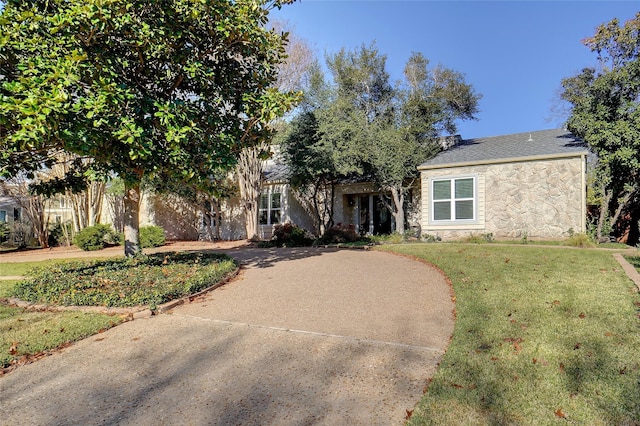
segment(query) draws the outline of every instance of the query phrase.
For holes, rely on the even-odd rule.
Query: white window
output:
[[[476,220],[476,177],[461,177],[459,178],[454,178],[433,180],[431,187],[431,218],[433,222],[448,222],[463,221],[467,222]]]
[[[271,225],[280,223],[282,211],[281,193],[277,192],[271,193],[262,193],[260,197],[259,220],[259,225]]]
[[[5,210],[0,210],[0,222],[7,222],[7,211]]]

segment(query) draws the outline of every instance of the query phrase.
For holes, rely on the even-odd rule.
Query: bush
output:
[[[594,247],[595,245],[593,241],[589,235],[585,233],[573,233],[566,241],[567,245],[577,247],[586,248],[590,247]]]
[[[355,229],[353,225],[344,226],[339,224],[325,231],[324,235],[319,239],[319,243],[326,244],[345,243],[354,242],[358,241],[360,238]]]
[[[165,244],[165,237],[163,228],[158,226],[151,225],[141,227],[139,235],[140,239],[140,244],[142,248],[157,247],[161,246]]]
[[[57,223],[49,230],[48,239],[48,243],[49,247],[64,246],[68,246],[72,243],[69,239],[72,234],[72,227],[71,223]]]
[[[272,238],[272,242],[279,247],[285,246],[289,247],[296,246],[308,246],[312,244],[313,240],[304,229],[292,223],[281,224],[275,225]]]
[[[113,231],[110,225],[100,224],[99,224],[86,228],[77,233],[73,240],[73,244],[85,251],[93,251],[103,249],[107,243],[107,239],[113,232]]]

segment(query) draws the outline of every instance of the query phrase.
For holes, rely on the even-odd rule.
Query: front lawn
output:
[[[24,362],[37,355],[89,336],[116,325],[124,321],[124,317],[95,313],[31,311],[26,309],[8,306],[0,304],[0,370],[17,363]]]
[[[387,246],[378,248],[417,257],[438,266],[451,279],[455,293],[457,317],[452,341],[424,396],[411,417],[410,425],[437,424],[595,424],[640,424],[640,298],[635,288],[610,253],[602,251],[536,247],[456,244],[415,244]]]
[[[115,259],[80,261],[56,261],[4,264],[0,275],[28,275],[25,281],[0,281],[0,298],[13,296],[33,302],[63,305],[87,305],[120,306],[149,305],[153,308],[158,304],[197,292],[223,280],[238,268],[235,262],[226,255],[193,253],[151,255],[132,259]],[[0,370],[36,358],[41,354],[94,334],[120,323],[127,317],[93,313],[73,312],[56,312],[18,308],[0,303]]]

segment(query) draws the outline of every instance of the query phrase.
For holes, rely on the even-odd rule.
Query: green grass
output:
[[[0,368],[5,368],[25,357],[31,356],[58,348],[62,345],[79,340],[116,325],[123,321],[122,317],[93,313],[69,312],[36,312],[14,307],[5,306],[0,304]]]
[[[87,302],[94,301],[104,305],[130,305],[147,303],[152,305],[195,292],[219,281],[238,268],[230,257],[214,254],[158,254],[135,259],[117,259],[82,261],[77,260],[15,263],[3,263],[0,275],[28,275],[29,279],[22,281],[0,280],[0,298],[18,295],[22,298],[45,303],[75,301]],[[125,320],[121,317],[95,313],[36,311],[0,304],[0,368],[5,368],[26,359],[97,333]]]
[[[3,263],[0,267],[0,276],[22,276],[26,275],[28,271],[36,267],[47,267],[55,264],[67,262],[64,260],[46,260],[48,261],[32,262],[25,262],[7,263]]]
[[[542,247],[457,244],[414,244],[408,245],[382,246],[378,248],[419,257],[437,265],[451,279],[455,293],[457,317],[452,341],[426,393],[413,414],[409,425],[442,424],[584,424],[640,424],[640,299],[634,286],[609,252]]]

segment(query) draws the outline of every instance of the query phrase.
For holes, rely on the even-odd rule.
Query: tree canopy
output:
[[[583,43],[597,55],[599,67],[583,69],[578,75],[562,80],[562,98],[570,103],[572,109],[567,124],[568,130],[583,139],[597,156],[598,189],[601,201],[601,209],[597,229],[597,236],[600,240],[606,231],[615,226],[622,213],[629,213],[639,208],[640,176],[640,14],[623,25],[616,19],[598,27],[593,37],[586,38]]]
[[[405,198],[417,174],[417,165],[439,152],[438,136],[444,133],[455,133],[457,120],[474,119],[478,109],[479,94],[465,81],[463,74],[442,66],[429,67],[429,61],[420,53],[413,53],[406,63],[404,82],[393,85],[386,69],[386,56],[380,53],[374,43],[352,50],[343,49],[335,54],[327,56],[327,65],[333,81],[328,82],[317,72],[307,93],[306,110],[294,128],[299,134],[292,133],[285,144],[290,149],[302,149],[299,145],[309,141],[314,144],[314,150],[331,157],[331,161],[312,161],[304,169],[294,163],[305,160],[300,155],[287,157],[292,171],[303,170],[309,178],[309,167],[318,165],[315,177],[331,175],[334,183],[347,176],[360,175],[362,179],[373,181],[379,190],[388,197],[386,205],[394,217],[397,232],[405,232]],[[314,139],[308,136],[313,129],[310,114],[318,121]],[[327,174],[327,165],[333,165],[333,173]],[[306,123],[306,131],[299,128]]]
[[[12,176],[22,171],[30,172],[52,166],[60,151],[91,159],[91,167],[105,173],[116,173],[125,180],[125,252],[132,255],[138,251],[138,233],[139,185],[143,177],[150,174],[165,180],[199,180],[218,169],[228,169],[235,165],[241,142],[248,143],[271,130],[264,124],[289,110],[293,96],[273,88],[277,65],[284,61],[285,35],[266,28],[269,11],[291,0],[174,0],[160,1],[126,0],[56,0],[44,1],[7,1],[0,18],[0,174]]]

